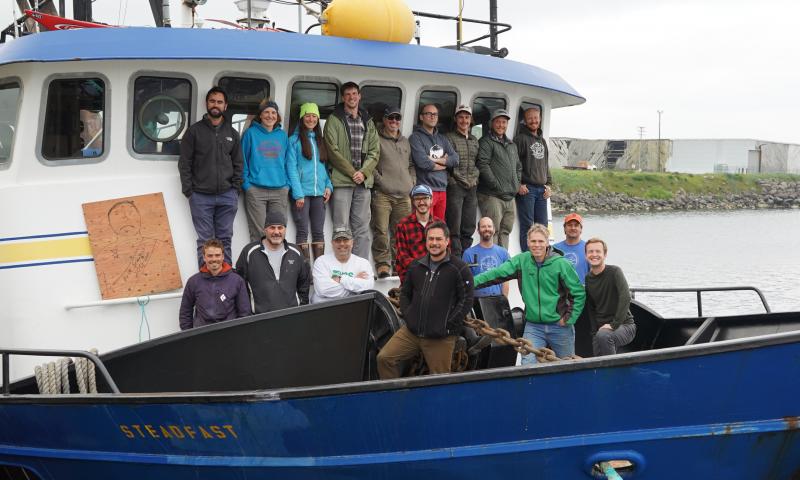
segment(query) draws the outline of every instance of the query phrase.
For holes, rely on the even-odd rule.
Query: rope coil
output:
[[[62,358],[55,361],[45,363],[34,368],[34,373],[39,393],[49,395],[70,394],[69,368],[70,364],[74,364],[75,376],[78,392],[82,394],[94,394],[98,393],[97,389],[95,367],[94,363],[88,359],[81,357],[73,359],[69,358]],[[89,351],[97,356],[98,350],[94,347]]]

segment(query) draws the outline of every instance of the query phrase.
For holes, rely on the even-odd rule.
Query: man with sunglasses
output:
[[[390,239],[394,239],[396,227],[399,221],[411,213],[411,200],[408,193],[415,184],[415,170],[411,157],[409,140],[401,134],[402,117],[400,108],[390,107],[384,113],[382,125],[378,129],[380,148],[380,157],[374,173],[374,182],[371,208],[372,214],[371,226],[373,235],[372,254],[378,278],[390,277],[393,255],[393,245]]]
[[[416,170],[417,183],[431,187],[433,193],[431,209],[434,216],[443,220],[446,210],[446,192],[448,184],[448,178],[447,169],[451,169],[459,164],[459,157],[444,134],[440,132],[438,127],[439,117],[439,108],[434,104],[426,104],[421,107],[419,118],[419,124],[415,126],[409,140],[411,147],[411,154]]]

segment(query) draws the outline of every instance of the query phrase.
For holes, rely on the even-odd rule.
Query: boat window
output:
[[[452,91],[426,90],[421,93],[417,110],[417,116],[414,123],[419,123],[419,113],[424,105],[433,103],[438,107],[439,113],[439,122],[436,127],[443,133],[449,132],[452,128],[457,99],[457,94]]]
[[[320,128],[324,127],[324,123],[328,117],[333,111],[339,102],[339,86],[334,83],[324,82],[298,81],[292,85],[290,109],[290,115],[289,130],[286,132],[291,135],[298,123],[300,106],[304,103],[312,102],[318,105],[320,113]]]
[[[368,85],[361,87],[361,106],[368,111],[370,116],[377,127],[382,124],[384,111],[389,107],[401,108],[402,90],[398,87]]]
[[[498,109],[507,109],[507,104],[505,98],[491,97],[475,97],[472,107],[473,111],[473,126],[471,131],[477,138],[481,138],[484,133],[489,133],[491,128],[490,121],[492,112]],[[512,135],[513,128],[508,130],[507,134],[510,138]]]
[[[190,122],[192,87],[189,79],[151,76],[137,77],[134,83],[133,116],[133,150],[138,154],[180,155],[180,141]]]
[[[218,83],[221,88],[226,92],[228,99],[228,103],[226,111],[226,116],[241,136],[249,124],[250,120],[257,114],[260,102],[267,98],[270,98],[270,85],[268,80],[257,78],[235,77],[221,77]]]
[[[17,124],[17,120],[19,109],[19,100],[21,88],[18,82],[0,83],[0,166],[10,163],[13,142]]]
[[[82,78],[78,79],[53,79],[48,86],[42,144],[42,156],[48,160],[61,160],[83,158],[93,158],[102,156],[104,149],[105,82],[99,78]]]
[[[538,104],[532,102],[526,101],[522,101],[518,113],[518,127],[517,132],[520,132],[525,126],[524,112],[531,108],[535,108],[540,111],[541,119],[541,124],[544,124],[544,119],[542,106]]]

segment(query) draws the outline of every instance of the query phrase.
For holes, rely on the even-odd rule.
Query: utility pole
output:
[[[657,110],[658,118],[658,156],[657,160],[658,164],[657,166],[659,171],[662,171],[661,154],[661,116],[664,110]]]
[[[643,137],[645,132],[645,128],[644,126],[640,126],[638,127],[637,127],[639,131],[639,161],[638,170],[641,171],[642,159],[644,147],[643,141]]]

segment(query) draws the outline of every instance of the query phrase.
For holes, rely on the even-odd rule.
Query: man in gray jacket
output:
[[[400,131],[402,116],[399,108],[386,108],[382,124],[378,129],[380,148],[380,157],[374,172],[374,181],[372,201],[372,215],[371,226],[373,235],[372,254],[378,278],[385,278],[391,275],[391,267],[394,254],[392,247],[397,223],[403,218],[411,213],[411,203],[408,193],[414,185],[416,179],[414,165],[411,159],[411,148],[408,140]]]
[[[446,191],[448,183],[447,169],[457,166],[459,162],[459,158],[449,141],[437,128],[439,111],[435,104],[424,104],[421,109],[419,117],[420,124],[415,126],[413,131],[409,138],[412,152],[412,157],[416,170],[417,183],[429,186],[433,191],[433,196],[431,209],[435,218],[444,218],[446,209]]]
[[[522,168],[515,144],[505,135],[510,118],[507,110],[499,109],[492,113],[490,125],[492,130],[480,139],[478,156],[476,163],[480,173],[477,194],[482,216],[490,217],[494,224],[498,226],[495,236],[495,243],[508,250],[509,246],[509,235],[513,227],[514,219],[514,196],[519,191]]]

